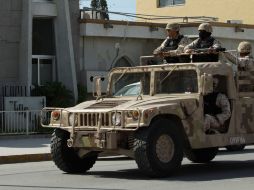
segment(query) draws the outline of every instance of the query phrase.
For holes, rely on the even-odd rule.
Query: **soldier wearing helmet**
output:
[[[214,52],[219,49],[221,48],[221,46],[220,42],[216,40],[216,39],[211,36],[212,32],[213,32],[212,27],[209,23],[201,23],[198,28],[199,34],[199,38],[194,41],[188,45],[184,48],[184,52],[189,53],[193,52],[196,49],[207,49],[208,47],[210,53]]]
[[[230,104],[228,99],[226,95],[219,91],[219,76],[215,75],[213,78],[213,92],[208,94],[209,95],[204,96],[204,112],[205,116],[204,123],[204,131],[208,133],[210,129],[213,129],[217,130],[221,132],[225,132],[224,123],[230,118],[231,114]]]
[[[185,36],[181,35],[179,31],[180,31],[180,25],[176,23],[168,23],[166,26],[167,37],[159,47],[154,50],[153,54],[156,55],[161,55],[163,51],[164,52],[167,52],[171,56],[166,59],[169,64],[169,62],[173,63],[178,62],[177,58],[175,57],[171,57],[183,52],[185,46],[191,42],[190,39]]]
[[[254,65],[254,60],[252,55],[251,54],[252,50],[252,46],[251,46],[250,42],[246,41],[241,41],[243,42],[240,42],[237,49],[238,53],[238,55],[235,55],[230,52],[225,53],[225,56],[233,63],[237,65],[239,70],[246,70],[252,67],[253,69]]]

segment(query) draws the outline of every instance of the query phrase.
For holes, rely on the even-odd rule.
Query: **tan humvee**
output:
[[[85,172],[93,166],[100,152],[109,152],[121,154],[134,158],[138,166],[147,176],[167,176],[180,167],[184,154],[193,162],[203,163],[211,161],[216,155],[219,147],[229,147],[249,145],[254,143],[254,90],[253,86],[254,82],[253,71],[243,71],[234,73],[232,65],[222,61],[212,62],[184,63],[118,68],[113,69],[109,75],[109,82],[106,96],[101,96],[100,87],[100,77],[96,79],[95,83],[97,87],[97,100],[87,101],[70,108],[43,108],[41,116],[42,126],[56,128],[52,136],[51,151],[54,162],[60,169],[66,172]],[[224,132],[215,131],[208,134],[203,131],[204,117],[203,97],[212,91],[212,75],[220,75],[221,90],[226,94],[230,101],[232,113],[230,119],[223,125]]]

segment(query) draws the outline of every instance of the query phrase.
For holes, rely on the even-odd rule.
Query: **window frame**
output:
[[[172,4],[167,4],[169,5],[162,6],[161,3],[162,0],[157,0],[157,6],[158,8],[171,7],[178,6],[182,6],[186,4],[186,0],[181,0],[184,2],[182,3],[177,3],[176,5],[175,1],[177,0],[172,0]]]

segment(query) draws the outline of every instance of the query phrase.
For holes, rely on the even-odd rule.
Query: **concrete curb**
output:
[[[0,156],[0,164],[4,164],[19,163],[32,162],[47,161],[52,160],[51,154],[49,153],[42,153],[40,154],[34,154],[18,155],[2,156]]]
[[[44,138],[48,138],[50,139],[52,135],[50,134],[32,134],[30,135],[0,135],[0,140],[7,140],[5,139],[11,140],[9,139],[13,140],[14,138],[14,140],[19,139],[29,139]]]
[[[8,164],[19,163],[34,162],[47,161],[51,161],[52,159],[51,153],[42,153],[38,154],[32,154],[18,155],[0,156],[0,164]],[[122,160],[127,159],[129,158],[121,155],[119,155],[110,153],[106,153],[104,152],[99,154],[98,160]]]

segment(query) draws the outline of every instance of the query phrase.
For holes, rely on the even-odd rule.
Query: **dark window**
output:
[[[185,4],[185,0],[159,0],[159,7],[172,6],[174,5]]]
[[[177,71],[170,71],[156,72],[156,84],[155,86],[156,90],[156,94],[160,94],[177,93],[197,93],[198,91],[198,87],[197,74],[195,70],[181,70]]]

